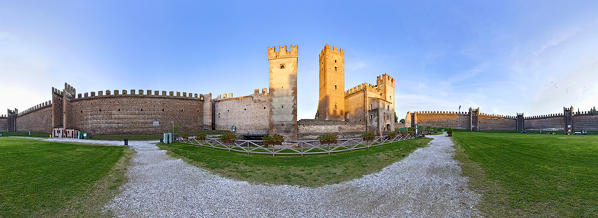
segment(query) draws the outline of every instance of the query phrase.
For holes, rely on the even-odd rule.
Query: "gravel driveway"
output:
[[[118,216],[153,217],[171,216],[175,217],[236,216],[301,217],[357,216],[461,217],[480,216],[474,207],[480,196],[466,187],[467,179],[460,176],[461,169],[452,157],[454,150],[450,139],[443,136],[431,136],[434,138],[428,147],[420,148],[401,161],[395,163],[376,173],[342,183],[315,188],[280,185],[257,185],[222,177],[169,156],[165,152],[149,142],[131,142],[130,144],[136,151],[127,175],[129,182],[123,186],[124,191],[104,207]]]

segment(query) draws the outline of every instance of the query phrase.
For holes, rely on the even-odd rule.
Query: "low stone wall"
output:
[[[27,113],[21,114],[17,117],[16,122],[17,131],[20,132],[32,131],[33,132],[41,132],[50,133],[52,130],[52,110],[51,105],[44,106],[46,107],[36,109],[35,111],[28,111]]]
[[[302,119],[298,121],[298,134],[300,139],[317,139],[318,136],[324,134],[335,134],[339,135],[339,138],[343,138],[360,137],[365,131],[365,125],[363,124],[352,123],[343,121],[329,120]]]

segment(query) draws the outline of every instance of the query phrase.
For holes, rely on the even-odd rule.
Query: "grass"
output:
[[[490,217],[502,217],[539,216],[543,217],[566,216],[583,216],[594,217],[598,216],[598,136],[537,135],[533,134],[454,132],[454,139],[457,143],[457,151],[456,158],[462,162],[463,173],[470,178],[470,186],[483,195],[480,210]]]
[[[124,174],[130,152],[125,147],[81,145],[49,142],[39,140],[2,137],[0,143],[0,217],[77,216],[102,216],[101,207],[118,192],[118,187],[126,181]]]
[[[317,187],[327,184],[334,184],[360,177],[364,175],[376,172],[389,165],[405,157],[416,149],[427,145],[430,140],[429,138],[419,138],[421,139],[408,140],[377,147],[333,154],[297,156],[278,156],[246,154],[177,143],[168,145],[159,144],[160,148],[168,151],[171,155],[182,158],[190,163],[229,178],[248,181],[252,183],[263,184],[284,184],[311,187]]]
[[[17,136],[34,137],[49,138],[51,134],[52,133],[38,132],[0,132],[1,135],[4,136]]]

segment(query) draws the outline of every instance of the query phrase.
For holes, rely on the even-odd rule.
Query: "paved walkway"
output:
[[[162,216],[185,217],[222,216],[238,217],[254,216],[287,217],[362,216],[457,217],[479,216],[474,207],[480,196],[466,188],[467,179],[460,176],[461,170],[456,161],[452,159],[453,150],[451,140],[443,136],[431,136],[434,138],[428,147],[418,149],[404,159],[385,168],[379,172],[343,183],[314,188],[280,185],[256,185],[221,177],[202,169],[189,165],[180,159],[172,158],[156,146],[148,142],[131,142],[130,144],[136,151],[127,175],[129,179],[123,192],[106,205],[106,209],[113,211],[117,216],[154,217]]]

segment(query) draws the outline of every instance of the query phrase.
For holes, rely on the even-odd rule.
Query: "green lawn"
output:
[[[34,137],[49,138],[51,134],[52,133],[38,132],[0,132],[1,135],[4,136],[19,136]]]
[[[455,132],[454,139],[457,143],[457,157],[463,164],[463,173],[470,178],[471,187],[484,195],[480,208],[487,215],[492,217],[497,216],[583,216],[594,217],[598,216],[598,136],[539,135],[535,134]]]
[[[0,217],[59,216],[95,216],[94,213],[100,213],[101,207],[118,189],[119,185],[125,182],[124,169],[129,152],[125,147],[103,146],[95,146],[45,142],[40,140],[0,137]]]
[[[317,187],[327,184],[332,184],[357,178],[367,174],[373,173],[405,157],[417,148],[426,146],[430,139],[426,138],[407,140],[387,145],[354,151],[338,153],[329,155],[283,156],[258,155],[254,154],[251,155],[184,144],[158,145],[163,149],[177,157],[181,157],[191,163],[198,166],[224,176],[254,183],[283,184]]]

